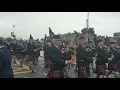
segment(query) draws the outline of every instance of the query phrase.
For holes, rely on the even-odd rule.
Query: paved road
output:
[[[47,78],[46,74],[47,76],[47,72],[48,70],[44,68],[44,58],[43,57],[39,57],[38,63],[36,67],[35,65],[35,71],[37,72],[31,73],[32,72],[27,73],[17,74],[15,74],[15,78]],[[75,67],[71,67],[69,70],[67,66],[67,68],[68,74],[70,78],[77,78],[77,74],[74,70]],[[95,78],[96,76],[96,75],[94,72],[93,74],[91,69],[91,76],[90,78]],[[112,74],[108,77],[110,78],[113,78],[114,76]],[[41,52],[41,56],[43,56],[43,52]]]

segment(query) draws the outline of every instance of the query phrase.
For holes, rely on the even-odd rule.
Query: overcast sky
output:
[[[82,28],[86,27],[86,24],[87,12],[0,12],[0,36],[6,37],[10,37],[13,30],[13,25],[17,25],[15,27],[15,34],[17,37],[21,37],[24,39],[29,39],[29,35],[32,34],[33,38],[37,39],[38,38],[40,39],[44,37],[44,34],[50,35],[49,34],[48,26],[49,28],[50,26],[55,34],[61,33],[74,32],[74,30],[80,32]],[[95,29],[95,33],[100,35],[104,35],[113,36],[113,33],[116,32],[120,32],[120,12],[91,12],[89,13],[90,21],[90,27],[94,27]]]

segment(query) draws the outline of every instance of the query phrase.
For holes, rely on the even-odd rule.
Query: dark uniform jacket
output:
[[[49,50],[50,47],[48,45],[44,45],[43,49],[44,51],[44,58],[47,59],[51,59],[51,57],[49,55],[50,50],[49,52],[50,48]]]
[[[9,44],[11,49],[15,51],[17,46],[15,43],[11,43]]]
[[[115,64],[118,62],[120,55],[119,57],[119,52],[116,50],[118,49],[112,48],[111,47],[108,53],[108,58],[111,58],[112,55],[114,55],[114,59],[111,59],[113,60],[108,62]]]
[[[9,49],[4,48],[0,48],[0,78],[14,78],[13,71],[11,65],[11,56],[9,51],[7,50]]]
[[[56,46],[52,45],[51,48],[49,48],[48,52],[51,59],[52,66],[51,70],[55,71],[53,70],[59,70],[63,69],[64,66],[65,68],[65,64],[66,60],[65,60],[63,55],[61,51],[62,50],[59,50]]]
[[[77,56],[76,54],[77,63],[79,60],[84,60],[85,62],[89,60],[90,59],[87,52],[83,46],[79,45],[76,49]]]
[[[34,45],[30,43],[27,43],[27,54],[32,54],[34,49]]]
[[[100,64],[104,64],[107,63],[108,59],[107,61],[107,49],[103,47],[104,48],[97,47],[96,50],[97,55],[97,59],[96,63]]]
[[[74,51],[72,50],[66,50],[63,54],[64,56],[65,61],[66,60],[70,60],[72,56],[74,53]]]

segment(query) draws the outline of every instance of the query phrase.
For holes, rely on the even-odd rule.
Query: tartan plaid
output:
[[[108,66],[108,70],[112,71],[110,72],[114,71],[118,71],[118,68],[116,64],[113,64],[109,63]]]
[[[48,78],[52,78],[53,77],[53,73],[54,72],[50,71],[48,73]]]
[[[50,71],[48,73],[48,78],[64,78],[64,67],[63,69],[59,69],[56,65],[56,64],[51,63],[51,60],[49,58],[50,63],[49,61],[50,68],[49,66]]]
[[[54,71],[49,71],[48,73],[48,77],[51,78],[64,78],[64,71],[62,70],[58,70]]]
[[[45,66],[46,68],[50,67],[51,64],[51,60],[49,59],[44,59],[45,61]]]
[[[118,61],[118,69],[120,73],[120,61]]]
[[[78,63],[77,63],[79,68],[77,69],[79,69],[78,72],[78,77],[82,78],[86,78],[90,77],[90,63],[88,62],[82,61],[78,61]]]
[[[88,61],[86,64],[86,70],[88,74],[88,77],[90,77],[90,63]]]
[[[99,75],[105,75],[106,74],[105,71],[107,68],[107,66],[102,64],[98,65],[100,64],[96,64],[96,73]]]
[[[88,78],[89,77],[86,66],[79,66],[78,69],[78,78]]]
[[[36,51],[35,53],[34,51],[34,57],[37,57],[37,59],[40,55],[40,51]]]
[[[32,62],[33,61],[33,57],[29,54],[27,56],[27,60],[28,62]]]

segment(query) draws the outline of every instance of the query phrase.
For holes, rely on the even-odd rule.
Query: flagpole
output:
[[[13,24],[13,34],[14,32],[15,24],[14,26]]]
[[[89,29],[89,11],[87,14],[87,29]]]
[[[89,40],[88,32],[89,28],[89,11],[87,14],[86,24],[87,32],[87,39]]]

